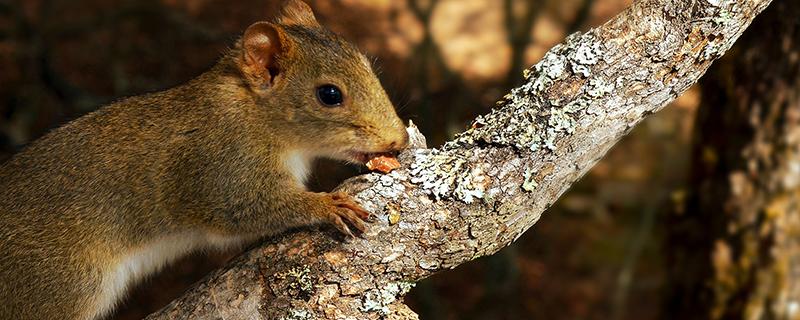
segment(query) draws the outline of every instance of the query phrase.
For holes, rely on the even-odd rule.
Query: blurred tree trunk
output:
[[[678,211],[668,219],[671,272],[667,283],[671,285],[666,301],[666,319],[797,319],[800,315],[800,165],[800,18],[800,2],[796,0],[775,1],[744,34],[741,40],[713,69],[702,83],[703,99],[696,123],[692,170],[686,202],[678,205]]]

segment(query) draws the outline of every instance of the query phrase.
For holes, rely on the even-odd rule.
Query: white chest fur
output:
[[[307,179],[310,173],[312,158],[308,155],[298,151],[290,151],[285,155],[284,162],[286,166],[295,179],[299,185],[304,186]]]
[[[129,286],[158,271],[166,265],[185,255],[199,249],[210,248],[224,249],[243,244],[255,237],[227,237],[201,232],[189,232],[162,238],[130,251],[119,259],[104,275],[102,293],[98,302],[97,313],[88,319],[95,319],[108,314],[125,294]]]

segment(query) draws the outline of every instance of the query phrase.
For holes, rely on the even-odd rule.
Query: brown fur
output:
[[[260,23],[252,27],[270,30],[272,46],[265,51],[246,47],[246,36],[209,71],[184,85],[166,91],[129,98],[104,107],[58,128],[32,144],[0,167],[0,319],[97,319],[110,309],[101,305],[103,279],[126,254],[146,247],[150,241],[190,234],[253,238],[283,232],[289,228],[327,221],[349,233],[343,220],[360,229],[364,212],[344,195],[308,192],[294,178],[285,164],[286,153],[297,150],[312,156],[356,161],[350,152],[370,153],[396,150],[406,146],[406,131],[365,59],[354,47],[318,25],[307,7],[299,1],[290,1],[279,23]],[[314,88],[325,83],[337,84],[345,93],[345,105],[336,108],[324,107],[316,100]],[[264,61],[248,59],[247,54],[260,54]]]

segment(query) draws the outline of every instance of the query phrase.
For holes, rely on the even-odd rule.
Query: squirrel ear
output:
[[[242,39],[242,48],[241,67],[243,72],[256,83],[262,86],[271,86],[275,76],[279,73],[277,58],[278,54],[282,52],[286,43],[283,41],[279,27],[267,22],[257,22],[247,28]]]
[[[284,3],[278,18],[279,23],[287,25],[301,25],[311,27],[320,27],[311,9],[307,4],[300,0],[286,0]]]

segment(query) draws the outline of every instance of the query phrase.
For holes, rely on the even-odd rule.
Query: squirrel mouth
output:
[[[351,151],[347,153],[350,158],[355,162],[362,164],[366,164],[369,160],[381,154],[382,153],[373,153],[361,152]]]
[[[377,157],[384,156],[392,156],[395,154],[391,152],[366,152],[350,151],[346,153],[351,160],[352,161],[364,165],[371,160]]]

